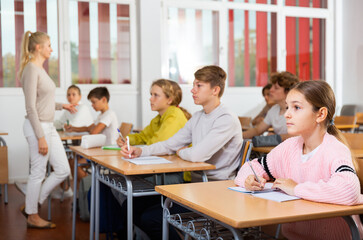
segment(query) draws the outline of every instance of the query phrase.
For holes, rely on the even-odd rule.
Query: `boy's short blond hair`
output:
[[[210,83],[211,87],[219,86],[220,90],[218,97],[219,95],[220,98],[223,94],[225,86],[225,83],[227,75],[225,71],[221,68],[219,66],[211,65],[210,66],[206,66],[198,70],[194,73],[195,79],[196,79],[200,81]]]

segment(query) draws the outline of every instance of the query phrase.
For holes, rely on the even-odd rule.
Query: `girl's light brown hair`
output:
[[[21,48],[20,65],[20,69],[18,73],[18,77],[21,78],[24,69],[26,65],[30,60],[36,48],[36,45],[41,44],[42,44],[47,40],[49,40],[49,36],[46,33],[42,32],[34,32],[29,31],[25,32],[22,39]]]
[[[327,116],[324,122],[320,123],[326,127],[328,133],[336,137],[340,141],[344,144],[350,149],[349,145],[347,141],[339,129],[333,124],[333,120],[335,112],[336,105],[335,96],[333,91],[329,84],[324,81],[307,81],[301,82],[295,85],[291,90],[295,90],[299,92],[304,95],[306,100],[313,106],[313,111],[316,112],[320,110],[321,108],[325,107],[327,110]],[[352,159],[356,171],[358,171],[358,165],[356,160],[353,156]]]
[[[155,85],[161,88],[163,92],[166,96],[167,98],[171,98],[172,100],[171,104],[170,105],[179,107],[183,112],[185,116],[188,120],[191,118],[191,114],[185,109],[179,106],[179,105],[182,100],[182,91],[179,85],[179,84],[174,81],[169,80],[165,79],[158,79],[152,83],[151,87]]]

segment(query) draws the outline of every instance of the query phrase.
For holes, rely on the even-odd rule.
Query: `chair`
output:
[[[341,116],[355,116],[357,111],[357,105],[349,104],[347,105],[343,105],[340,113]]]
[[[241,168],[244,163],[245,163],[246,159],[249,159],[253,145],[251,141],[252,140],[243,140],[243,142],[239,157],[239,161],[240,163],[238,167],[237,171]]]
[[[356,116],[336,116],[334,119],[334,124],[338,126],[336,127],[341,130],[348,131],[349,131],[353,132],[355,128],[340,127],[337,125],[355,125],[357,120]]]
[[[356,115],[356,124],[357,124],[360,126],[356,129],[358,133],[359,132],[361,131],[361,128],[359,127],[363,126],[363,112],[357,112]]]
[[[122,135],[122,136],[126,137],[127,135],[131,133],[133,125],[134,124],[123,122],[122,122],[120,127],[120,131]]]
[[[241,124],[241,126],[243,130],[247,130],[247,129],[251,128],[251,124],[252,118],[250,117],[244,117],[240,116],[238,117]]]

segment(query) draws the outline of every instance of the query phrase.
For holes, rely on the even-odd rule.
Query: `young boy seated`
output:
[[[233,179],[239,164],[238,157],[242,144],[242,132],[239,121],[237,116],[233,113],[220,101],[225,87],[226,74],[224,70],[217,66],[205,66],[194,73],[195,78],[191,92],[193,97],[194,103],[203,107],[201,111],[196,112],[183,128],[168,140],[140,148],[131,146],[129,152],[126,145],[121,148],[122,155],[127,159],[130,153],[132,158],[142,156],[172,154],[176,153],[184,160],[195,162],[207,162],[216,166],[215,170],[205,171],[209,180],[220,180]],[[145,198],[134,198],[134,223],[147,233],[151,239],[161,239],[162,225],[162,209],[160,205],[160,196]],[[121,235],[125,235],[126,231],[126,201],[123,205],[124,219],[124,223]],[[200,174],[192,172],[192,182],[201,181],[202,178]],[[178,235],[172,229],[170,232],[170,239],[179,239]],[[171,211],[176,208],[181,206],[174,206]],[[192,148],[188,146],[192,143]]]
[[[93,122],[93,118],[91,113],[90,110],[87,105],[81,103],[81,97],[82,99],[81,91],[79,87],[75,85],[72,85],[68,87],[67,94],[67,99],[70,104],[78,105],[75,107],[77,108],[77,112],[72,114],[68,111],[64,111],[60,118],[55,121],[54,124],[57,130],[58,129],[63,129],[63,126],[69,124],[76,127],[88,126],[92,124]]]
[[[95,122],[88,126],[78,127],[71,125],[64,124],[64,127],[67,132],[88,132],[91,134],[102,134],[106,135],[106,141],[105,145],[112,145],[116,143],[118,136],[117,128],[119,127],[117,117],[114,111],[110,109],[108,103],[110,99],[110,95],[106,87],[97,87],[90,91],[87,98],[90,100],[95,111],[99,111],[101,112],[95,121]],[[87,175],[80,167],[78,170],[78,181],[83,177]],[[71,161],[71,169],[73,169],[73,164]],[[79,161],[80,164],[83,161]]]
[[[101,113],[97,118],[94,123],[88,126],[77,127],[72,125],[65,124],[64,127],[67,132],[88,132],[91,134],[102,134],[106,135],[106,145],[110,145],[115,144],[118,137],[117,128],[119,127],[117,117],[114,111],[110,109],[108,104],[110,97],[107,87],[97,87],[90,91],[87,98],[90,100],[95,111],[100,111]]]

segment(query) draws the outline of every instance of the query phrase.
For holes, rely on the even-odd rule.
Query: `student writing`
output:
[[[176,153],[184,160],[195,162],[207,162],[216,166],[215,170],[206,171],[209,180],[219,180],[234,179],[239,162],[238,157],[242,144],[242,132],[239,121],[237,116],[230,111],[220,100],[223,94],[225,85],[226,75],[225,71],[217,66],[205,66],[194,73],[195,78],[191,92],[195,105],[201,105],[203,109],[193,114],[192,118],[172,137],[165,141],[156,143],[145,147],[139,148],[131,146],[130,152],[124,145],[120,150],[126,159],[131,152],[133,157],[153,155],[172,154]],[[151,239],[161,239],[162,221],[162,209],[160,205],[160,196],[153,201],[149,200],[147,201],[137,198],[134,204],[134,209],[137,209],[138,214],[134,218],[138,226],[147,233]],[[201,177],[199,173],[192,173],[192,181],[201,181]],[[170,229],[170,239],[179,239],[178,234],[172,229]],[[175,204],[171,211],[186,211],[185,209]],[[157,204],[149,208],[151,203]],[[192,143],[192,147],[187,146]],[[126,203],[122,206],[126,208]]]
[[[352,159],[350,151],[343,136],[333,123],[333,118],[335,111],[335,99],[333,91],[325,81],[306,81],[296,85],[287,95],[287,108],[285,115],[288,133],[297,136],[286,140],[271,151],[267,156],[252,161],[253,167],[262,183],[257,182],[249,166],[244,163],[235,180],[236,184],[250,190],[261,190],[268,179],[274,181],[273,188],[278,188],[291,195],[295,195],[304,199],[319,202],[348,205],[363,204],[363,196],[360,192],[360,183],[355,170],[355,159]],[[283,224],[282,229],[283,235],[289,239],[350,239],[350,230],[341,217],[326,219]],[[357,224],[361,227],[360,219],[355,217]]]

